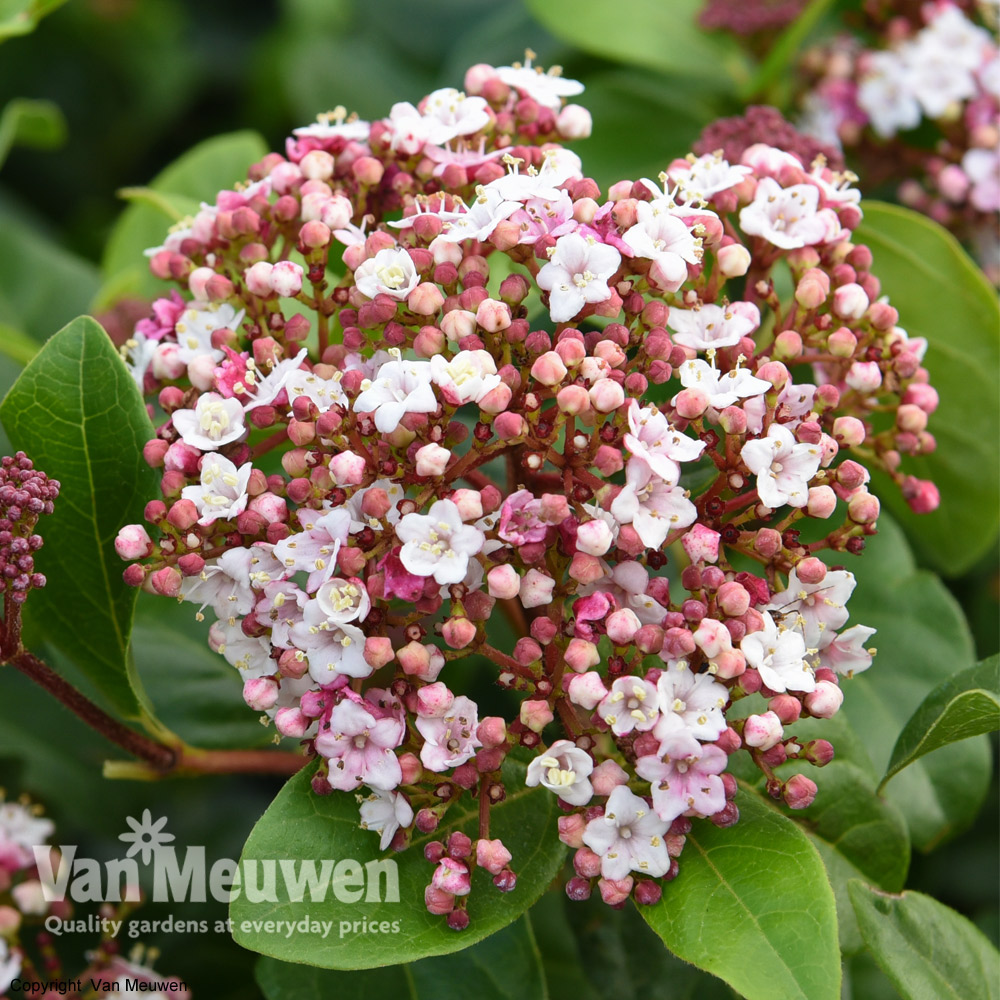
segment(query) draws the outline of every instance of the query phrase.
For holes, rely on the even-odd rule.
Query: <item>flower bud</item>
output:
[[[804,701],[805,708],[816,718],[831,718],[840,710],[844,697],[843,692],[836,683],[819,679],[814,690],[806,694]]]
[[[577,812],[566,816],[560,816],[557,821],[559,839],[570,848],[577,849],[584,847],[582,837],[586,827],[586,822],[583,816]]]
[[[875,392],[882,385],[882,375],[877,362],[864,362],[856,361],[851,366],[845,379],[846,385],[860,392],[867,393]]]
[[[540,383],[547,386],[553,386],[561,383],[567,374],[567,369],[558,353],[554,351],[548,351],[537,358],[532,366],[530,373],[533,378]]]
[[[814,800],[818,790],[815,782],[801,774],[795,774],[785,784],[782,791],[782,796],[787,806],[792,809],[804,809],[811,805]]]
[[[526,700],[521,703],[519,717],[522,724],[532,731],[540,734],[546,725],[553,721],[554,716],[548,702],[543,700]]]
[[[769,750],[783,738],[783,729],[780,719],[772,710],[759,715],[751,715],[745,720],[743,732],[743,739],[747,746],[764,751]]]
[[[590,780],[596,795],[603,796],[609,796],[616,787],[628,784],[628,774],[613,760],[607,759],[597,766],[590,775]]]
[[[741,277],[747,273],[752,259],[749,250],[741,244],[733,243],[720,248],[717,255],[720,271],[724,277],[729,278]]]
[[[138,524],[133,524],[122,527],[115,540],[115,549],[120,558],[127,561],[145,558],[151,554],[153,546],[150,538],[144,527]]]

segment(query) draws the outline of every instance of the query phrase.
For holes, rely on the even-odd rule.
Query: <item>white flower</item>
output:
[[[364,621],[371,606],[369,595],[363,583],[337,577],[329,580],[319,588],[316,594],[316,601],[325,614],[327,621],[333,624],[344,624],[354,621]]]
[[[54,831],[54,825],[51,820],[37,816],[33,811],[22,804],[14,802],[2,802],[0,806],[0,844],[13,844],[24,853],[26,865],[31,861],[31,847],[42,845]]]
[[[237,398],[226,399],[214,391],[201,394],[194,409],[177,409],[172,415],[173,425],[185,443],[202,451],[213,451],[240,438],[245,431],[243,406]]]
[[[575,806],[585,806],[592,798],[593,790],[589,777],[594,767],[591,756],[568,740],[558,740],[550,746],[548,750],[533,760],[528,766],[525,784],[532,787],[540,784],[557,794],[563,801]]]
[[[655,475],[647,463],[637,459],[631,459],[626,470],[626,485],[611,504],[610,513],[622,524],[631,524],[646,548],[659,548],[672,530],[693,524],[698,512],[682,488],[666,481]]]
[[[235,548],[226,550],[218,559],[207,562],[199,575],[184,578],[181,584],[181,595],[184,600],[201,604],[202,609],[210,603],[218,619],[235,621],[236,616],[249,614],[257,598],[253,591],[254,579],[260,572],[269,578],[280,578],[282,568],[266,546],[256,545],[249,548]]]
[[[248,500],[247,487],[253,465],[249,461],[237,469],[234,463],[220,455],[212,454],[203,458],[200,473],[200,485],[185,487],[182,491],[182,498],[193,501],[199,510],[199,524],[208,525],[219,519],[232,519],[245,510]]]
[[[748,665],[758,670],[764,685],[776,692],[795,691],[812,692],[816,683],[814,673],[805,661],[806,648],[803,636],[798,632],[775,623],[770,613],[765,611],[763,615],[764,629],[745,636],[739,644]]]
[[[482,97],[468,97],[463,93],[453,88],[444,88],[432,92],[424,101],[424,116],[433,120],[439,126],[433,130],[433,143],[438,146],[454,138],[475,133],[489,123],[490,117],[487,111],[488,104]]]
[[[231,625],[224,621],[216,621],[210,626],[208,642],[211,649],[222,656],[233,666],[239,670],[244,679],[272,675],[278,666],[271,657],[271,644],[263,637],[248,637],[243,633],[241,625],[237,623]]]
[[[259,406],[271,404],[298,369],[309,352],[304,348],[293,358],[287,358],[275,364],[268,375],[262,378],[257,375],[248,361],[247,382],[256,390],[253,396],[246,395],[247,402],[245,408],[248,412]],[[239,387],[234,387],[239,394]]]
[[[225,353],[212,347],[211,336],[216,329],[225,328],[236,331],[241,323],[245,314],[244,309],[237,312],[230,304],[215,302],[210,303],[194,302],[182,314],[175,325],[175,332],[181,360],[187,365],[196,357],[206,354],[211,354],[215,360],[221,360]]]
[[[315,123],[306,126],[293,129],[293,134],[300,138],[315,138],[321,140],[340,138],[347,140],[364,141],[369,137],[370,123],[358,119],[354,116],[348,117],[345,107],[339,106],[332,111],[319,114]]]
[[[836,630],[846,623],[849,617],[846,605],[856,586],[856,580],[852,573],[845,571],[828,571],[822,582],[812,584],[800,582],[795,567],[790,571],[787,589],[774,594],[765,610],[796,615],[796,627],[802,632],[804,640],[809,647],[823,648],[836,638]]]
[[[429,362],[394,360],[381,365],[374,381],[367,385],[363,382],[362,391],[354,401],[354,411],[359,412],[373,412],[376,428],[383,433],[390,433],[396,429],[405,412],[429,413],[437,409],[438,403],[431,385],[432,370]]]
[[[625,785],[616,787],[608,798],[604,815],[589,822],[583,834],[583,843],[602,858],[601,873],[605,879],[622,879],[632,871],[658,878],[666,874],[670,867],[670,859],[664,840],[669,824],[658,817],[643,799],[635,795]]]
[[[505,198],[501,191],[492,185],[476,187],[476,200],[463,212],[440,213],[444,222],[441,234],[436,238],[446,242],[456,243],[466,239],[486,240],[500,222],[508,218],[521,207],[520,203]]]
[[[870,52],[867,58],[867,73],[859,84],[857,98],[858,105],[868,116],[873,129],[884,138],[895,135],[898,131],[912,129],[919,124],[921,117],[920,106],[914,94],[913,74],[911,68],[892,51]]]
[[[364,659],[365,636],[361,629],[354,625],[329,621],[325,610],[319,601],[314,599],[305,604],[302,621],[291,625],[289,635],[296,647],[304,652],[308,658],[309,674],[318,685],[328,685],[341,675],[359,678],[368,677],[372,672],[372,668]]]
[[[653,734],[663,742],[672,734],[683,729],[699,740],[710,741],[717,739],[727,726],[723,711],[728,699],[728,690],[708,673],[693,674],[686,660],[668,661],[657,682],[658,707],[662,714]]]
[[[407,571],[415,575],[425,577],[432,576],[439,585],[459,583],[465,579],[470,557],[481,551],[485,537],[477,527],[463,524],[458,507],[450,500],[439,500],[432,505],[427,515],[411,513],[402,518],[396,528],[396,535],[403,544],[399,557]]]
[[[644,732],[653,728],[659,716],[659,709],[656,689],[653,684],[636,676],[618,678],[612,685],[609,693],[597,707],[596,712],[612,730],[615,735],[622,736],[633,731]]]
[[[629,401],[628,417],[629,431],[624,438],[624,445],[634,457],[645,462],[654,473],[667,483],[674,484],[678,482],[680,471],[678,463],[698,460],[705,447],[705,443],[685,435],[671,426],[665,415],[655,406],[641,407],[635,399]]]
[[[710,406],[720,410],[734,403],[740,398],[746,398],[760,395],[770,390],[772,386],[770,382],[756,377],[747,369],[737,368],[721,374],[715,367],[699,359],[683,362],[679,371],[681,382],[686,388],[698,388],[706,393]]]
[[[974,96],[977,88],[971,68],[963,64],[961,48],[953,49],[926,29],[912,41],[900,48],[900,55],[911,71],[910,81],[913,94],[920,103],[925,114],[931,118],[939,118],[945,115],[951,106]]]
[[[533,199],[556,200],[566,193],[559,188],[569,179],[582,177],[582,162],[576,154],[564,148],[544,151],[541,169],[535,169],[532,165],[522,174],[518,168],[521,161],[508,155],[503,158],[509,169],[507,174],[490,182],[485,188],[500,194],[505,201],[526,202]]]
[[[825,242],[841,229],[835,213],[829,209],[817,210],[820,191],[813,184],[797,184],[783,189],[773,178],[765,177],[759,181],[753,202],[740,211],[740,225],[746,234],[761,236],[774,245],[784,249],[792,249]]]
[[[654,203],[640,201],[637,205],[637,223],[623,234],[622,241],[639,257],[652,259],[657,269],[657,284],[667,291],[676,291],[687,278],[688,274],[687,264],[698,264],[702,257],[701,242],[680,218],[668,210],[664,210]]]
[[[841,633],[828,645],[820,651],[819,660],[821,666],[829,668],[839,674],[850,676],[868,669],[871,665],[875,648],[865,648],[863,644],[877,631],[873,628],[858,624]]]
[[[439,387],[445,400],[452,405],[460,405],[471,402],[477,402],[501,383],[493,357],[486,350],[460,351],[451,361],[439,354],[430,359],[432,381]]]
[[[314,593],[332,577],[340,547],[346,544],[351,525],[351,514],[342,507],[320,512],[300,507],[296,515],[304,530],[289,535],[274,546],[273,553],[275,559],[286,574],[303,571],[309,574],[306,586],[307,592]]]
[[[557,323],[570,321],[585,305],[606,301],[613,294],[607,283],[620,266],[621,255],[615,248],[573,233],[559,238],[548,262],[541,268],[536,279],[539,287],[550,292],[549,308],[552,321]]]
[[[583,92],[584,86],[580,82],[562,77],[560,67],[552,66],[546,74],[538,67],[532,67],[532,59],[536,56],[528,50],[524,66],[520,65],[497,67],[497,76],[507,85],[522,91],[542,106],[555,110],[560,108],[562,98],[576,96]]]
[[[691,154],[688,159],[688,166],[673,167],[668,171],[670,179],[678,185],[679,193],[684,195],[686,201],[706,201],[713,195],[740,184],[746,176],[752,173],[751,168],[741,165],[731,165],[722,156],[720,151],[695,158]]]
[[[404,300],[420,281],[412,259],[407,251],[400,249],[387,248],[377,252],[374,257],[362,262],[355,271],[355,284],[360,293],[372,299],[379,294],[384,294],[399,300]]]
[[[808,483],[818,471],[823,454],[821,446],[796,442],[794,435],[785,426],[775,423],[769,427],[767,437],[748,441],[741,450],[741,458],[751,472],[757,476],[757,489],[761,502],[774,510],[786,504],[795,507],[804,507],[808,501]]]
[[[674,334],[673,341],[681,346],[697,350],[705,350],[736,345],[742,338],[753,333],[760,326],[760,315],[757,306],[748,302],[735,302],[726,305],[704,304],[695,309],[689,310],[671,307],[668,314],[667,325]]]
[[[130,373],[137,384],[141,393],[144,389],[144,383],[145,375],[159,346],[158,342],[148,339],[143,333],[134,333],[125,343],[121,350],[122,357]]]
[[[377,789],[360,804],[361,829],[371,830],[381,835],[379,848],[384,851],[391,842],[397,830],[401,827],[408,827],[414,818],[413,810],[405,795],[392,791]]]
[[[339,371],[331,379],[323,379],[313,373],[298,369],[289,375],[284,385],[290,405],[297,397],[304,396],[310,399],[320,413],[325,412],[335,405],[347,407],[348,400],[340,384],[342,375]]]

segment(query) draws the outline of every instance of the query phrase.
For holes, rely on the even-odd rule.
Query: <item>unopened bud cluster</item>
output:
[[[936,490],[904,473],[906,456],[934,450],[926,424],[938,400],[920,363],[926,344],[905,334],[872,269],[872,252],[850,238],[863,213],[849,179],[773,146],[753,145],[736,165],[714,154],[675,160],[657,180],[622,180],[604,193],[559,141],[589,132],[587,112],[564,101],[583,87],[530,66],[471,68],[464,92],[440,90],[371,124],[329,114],[252,168],[248,186],[224,192],[151,254],[153,271],[180,284],[137,329],[128,360],[137,380],[165,414],[145,458],[162,472],[162,495],[117,539],[127,581],[214,611],[210,643],[242,673],[245,701],[316,756],[315,793],[359,793],[361,824],[397,850],[415,840],[430,863],[425,903],[458,930],[468,923],[476,867],[502,891],[515,890],[518,857],[489,831],[490,806],[504,801],[513,781],[550,790],[564,810],[558,836],[576,851],[569,895],[654,903],[671,877],[693,819],[729,826],[739,819],[727,756],[745,749],[765,774],[769,791],[795,809],[808,806],[817,788],[805,774],[777,778],[778,764],[823,765],[833,756],[828,742],[798,743],[792,728],[799,718],[830,718],[841,705],[840,679],[870,666],[869,627],[847,624],[853,574],[820,561],[818,553],[858,554],[876,527],[880,503],[868,490],[869,466],[888,471],[918,511],[936,506]],[[491,714],[460,690],[455,662],[477,654],[500,686],[522,696],[516,718]],[[479,836],[433,834],[470,802],[479,799]],[[509,643],[490,637],[501,614],[514,631]]]
[[[32,462],[22,451],[13,456],[4,456],[0,462],[0,593],[17,604],[23,604],[32,588],[42,588],[46,583],[45,575],[35,571],[34,554],[43,545],[43,538],[34,532],[40,515],[53,513],[55,499],[59,495],[60,484],[39,470],[35,470]]]

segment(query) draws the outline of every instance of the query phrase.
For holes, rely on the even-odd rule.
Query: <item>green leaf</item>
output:
[[[37,340],[39,344],[74,318],[88,311],[99,283],[97,269],[89,262],[63,249],[38,231],[36,226],[4,213],[0,217],[4,246],[3,265],[0,269],[0,323],[18,330]]]
[[[535,902],[557,873],[566,850],[557,837],[558,808],[554,797],[542,789],[524,787],[525,766],[510,759],[503,768],[507,799],[490,809],[490,836],[502,839],[514,857],[512,865],[518,876],[516,889],[501,894],[484,871],[475,869],[469,907],[471,924],[460,934],[448,929],[444,918],[431,915],[424,906],[424,893],[434,869],[423,857],[423,845],[432,839],[443,839],[455,828],[477,836],[477,805],[456,806],[433,835],[416,835],[409,849],[387,860],[398,869],[398,901],[344,902],[334,897],[328,883],[322,900],[290,901],[279,872],[277,883],[278,902],[250,903],[243,894],[230,904],[235,940],[246,948],[285,960],[338,969],[365,969],[460,951],[513,922]],[[281,859],[321,863],[322,859],[352,859],[363,865],[381,859],[376,834],[360,829],[356,795],[336,792],[320,797],[311,790],[312,766],[291,779],[256,826],[245,847],[242,860]],[[305,917],[333,922],[333,932],[326,937],[301,932],[288,939],[261,926],[263,921],[301,920]],[[399,933],[372,935],[348,932],[340,939],[341,921],[348,922],[399,920]]]
[[[1000,657],[994,656],[946,681],[928,695],[906,725],[896,743],[882,784],[920,757],[949,744],[1000,729]]]
[[[156,493],[157,475],[142,459],[142,446],[153,432],[137,387],[103,329],[90,317],[80,317],[53,336],[23,372],[0,405],[0,418],[14,446],[24,450],[39,468],[62,483],[54,514],[43,519],[38,528],[46,542],[35,561],[48,580],[47,587],[30,595],[24,615],[77,664],[119,713],[135,718],[141,712],[127,660],[136,590],[125,585],[113,542],[121,525],[140,520],[145,502]]]
[[[664,888],[663,899],[654,906],[640,908],[640,913],[675,955],[723,979],[749,1000],[838,1000],[840,993],[840,966],[835,899],[819,855],[799,827],[748,790],[736,799],[742,816],[736,825],[723,831],[706,822],[697,822],[687,839],[678,877]]]
[[[266,154],[268,148],[261,136],[252,131],[241,131],[217,136],[199,143],[167,167],[145,189],[126,188],[126,197],[133,197],[134,202],[125,209],[113,227],[106,246],[101,266],[104,283],[100,302],[107,305],[112,293],[118,296],[125,294],[151,298],[164,293],[165,284],[150,274],[143,250],[162,244],[172,223],[196,210],[202,201],[213,203],[218,192],[246,179],[248,168]],[[138,190],[145,192],[136,200],[134,193]]]
[[[791,73],[793,61],[798,58],[807,38],[832,5],[835,0],[812,0],[803,12],[798,14],[771,47],[761,65],[743,90],[742,96],[748,103],[761,96],[779,79]]]
[[[644,66],[668,74],[698,79],[704,89],[727,90],[748,76],[747,58],[734,38],[724,33],[708,33],[697,24],[697,16],[702,6],[701,0],[673,0],[668,5],[657,0],[635,0],[628,8],[629,27],[618,23],[604,0],[527,0],[527,6],[540,23],[556,36],[591,54],[632,65]]]
[[[0,0],[0,42],[10,38],[28,34],[34,31],[41,19],[63,4],[67,0]]]
[[[927,337],[929,347],[923,363],[942,401],[927,425],[939,445],[933,454],[916,458],[904,457],[903,469],[922,479],[932,479],[941,491],[941,506],[930,515],[914,515],[885,475],[874,476],[878,494],[904,527],[926,561],[948,576],[960,575],[988,551],[1000,525],[1000,506],[995,502],[1000,486],[1000,463],[995,445],[995,416],[998,406],[997,370],[1000,366],[1000,310],[995,292],[955,239],[938,224],[907,208],[865,201],[863,225],[856,232],[855,242],[868,244],[874,256],[873,271],[900,314],[900,324],[913,337]]]
[[[44,100],[13,99],[7,103],[0,114],[0,166],[5,160],[14,144],[41,149],[55,149],[65,141],[67,133],[66,121],[60,109],[53,102]]]
[[[416,962],[363,971],[334,971],[289,964],[265,957],[256,966],[257,981],[266,1000],[324,1000],[332,996],[372,997],[377,996],[405,997],[409,1000],[463,1000],[473,993],[478,1000],[548,1000],[539,953],[528,914],[490,937],[454,955],[421,959]]]
[[[885,773],[899,733],[930,690],[976,661],[972,641],[959,605],[935,575],[916,566],[901,530],[887,515],[879,519],[880,534],[868,540],[863,556],[849,565],[859,581],[850,603],[852,620],[878,629],[870,643],[879,650],[870,669],[844,684],[845,698],[842,712],[865,745],[877,775]],[[990,755],[986,738],[975,738],[951,745],[909,767],[887,787],[887,797],[906,818],[913,844],[924,852],[967,826],[975,817],[986,793],[990,771]]]
[[[995,1000],[1000,994],[1000,954],[973,924],[950,908],[923,894],[910,891],[897,895],[881,893],[857,881],[850,884],[850,894],[865,941],[879,965],[905,1000],[971,1000]]]

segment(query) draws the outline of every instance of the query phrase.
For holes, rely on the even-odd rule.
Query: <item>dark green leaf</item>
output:
[[[454,955],[428,958],[411,963],[363,971],[334,971],[288,964],[264,956],[258,963],[255,974],[266,1000],[324,1000],[332,996],[372,997],[377,996],[405,997],[409,1000],[463,1000],[473,993],[478,1000],[547,1000],[544,975],[531,924],[527,915],[489,937]]]
[[[835,899],[819,855],[800,828],[749,790],[736,799],[742,816],[735,826],[723,830],[697,820],[680,859],[680,875],[664,889],[663,899],[656,905],[639,911],[675,955],[721,978],[749,1000],[832,1000],[840,997],[840,966]]]
[[[668,4],[653,0],[636,0],[628,7],[628,25],[621,23],[619,15],[602,0],[527,0],[527,5],[535,17],[552,33],[589,53],[629,64],[643,66],[674,75],[699,79],[705,89],[726,90],[747,77],[747,59],[736,40],[727,34],[706,32],[697,25],[697,17],[702,5],[701,0],[675,0]]]
[[[102,305],[108,305],[112,296],[133,295],[150,298],[165,293],[166,285],[150,275],[144,250],[162,244],[169,228],[176,219],[169,216],[175,212],[187,213],[196,210],[201,201],[213,203],[218,192],[246,179],[248,168],[266,154],[267,146],[257,132],[241,131],[218,136],[198,144],[167,167],[144,190],[151,192],[124,210],[109,236],[101,266],[105,287],[101,295]],[[152,191],[162,198],[157,204],[151,204]],[[169,214],[164,212],[164,205],[170,206]]]
[[[42,149],[56,148],[65,141],[67,129],[65,119],[60,109],[52,101],[20,99],[14,99],[7,103],[0,114],[0,165],[2,165],[13,146],[19,145]]]
[[[101,326],[88,317],[81,317],[56,334],[25,369],[0,406],[0,418],[14,446],[24,450],[42,470],[62,483],[62,491],[54,514],[38,525],[46,543],[37,558],[38,569],[48,577],[47,587],[31,595],[24,614],[45,632],[47,639],[73,659],[119,713],[134,717],[139,714],[139,703],[128,664],[128,649],[136,592],[122,582],[122,565],[112,545],[120,526],[140,519],[146,501],[156,493],[157,476],[142,459],[142,446],[153,432],[137,387]]]
[[[897,895],[885,894],[854,880],[850,886],[850,895],[865,941],[879,965],[905,1000],[980,1000],[995,1000],[1000,994],[1000,954],[973,924],[952,909],[923,894],[911,891]]]
[[[884,774],[899,733],[930,690],[974,662],[973,643],[959,606],[934,574],[917,569],[902,532],[886,515],[879,519],[880,534],[870,539],[862,557],[849,565],[859,581],[850,604],[852,620],[878,629],[870,644],[879,650],[871,669],[844,684],[845,698],[842,712],[865,745],[877,774]],[[909,767],[887,787],[887,796],[906,818],[914,845],[925,851],[967,826],[975,817],[986,791],[990,772],[989,749],[984,737],[951,745]]]
[[[99,283],[97,271],[93,264],[64,250],[39,232],[34,224],[8,215],[6,210],[0,218],[4,244],[3,266],[0,270],[0,323],[18,330],[37,340],[39,344],[78,315],[88,312]]]
[[[856,242],[868,244],[874,255],[873,271],[900,314],[900,324],[911,337],[927,337],[929,346],[923,363],[942,400],[927,426],[939,445],[931,456],[904,459],[903,468],[920,478],[933,480],[941,490],[941,508],[929,515],[912,514],[896,488],[882,474],[875,477],[878,494],[905,527],[911,540],[928,562],[948,576],[961,574],[989,550],[1000,523],[1000,507],[996,501],[1000,484],[995,418],[998,406],[997,370],[1000,366],[1000,312],[995,292],[951,234],[924,216],[902,207],[865,201],[865,220],[856,234]]]
[[[424,892],[434,869],[423,857],[423,845],[431,839],[443,839],[456,827],[476,837],[478,809],[475,804],[458,806],[433,835],[416,836],[408,850],[387,860],[398,868],[398,901],[344,903],[331,895],[328,884],[324,900],[291,902],[279,874],[277,902],[252,904],[242,895],[231,904],[235,940],[245,947],[280,959],[339,969],[365,969],[460,951],[511,923],[535,902],[559,870],[566,849],[557,838],[555,798],[540,788],[530,789],[524,786],[525,766],[509,760],[503,768],[508,797],[491,810],[491,837],[502,839],[515,858],[511,864],[519,878],[514,891],[500,894],[482,869],[475,870],[469,908],[472,923],[460,935],[448,929],[444,918],[431,915],[424,906]],[[381,858],[377,836],[360,828],[356,795],[335,792],[322,798],[311,791],[312,768],[307,768],[290,780],[255,828],[244,849],[243,860],[284,859],[311,861],[353,859],[363,865]],[[304,933],[287,938],[260,927],[260,921],[300,920],[306,917],[333,922],[333,932],[326,937]],[[372,935],[348,931],[340,938],[341,922],[399,921],[399,933]]]
[[[949,744],[994,731],[1000,726],[1000,657],[994,656],[946,681],[928,695],[906,725],[895,745],[883,783],[922,756]]]

